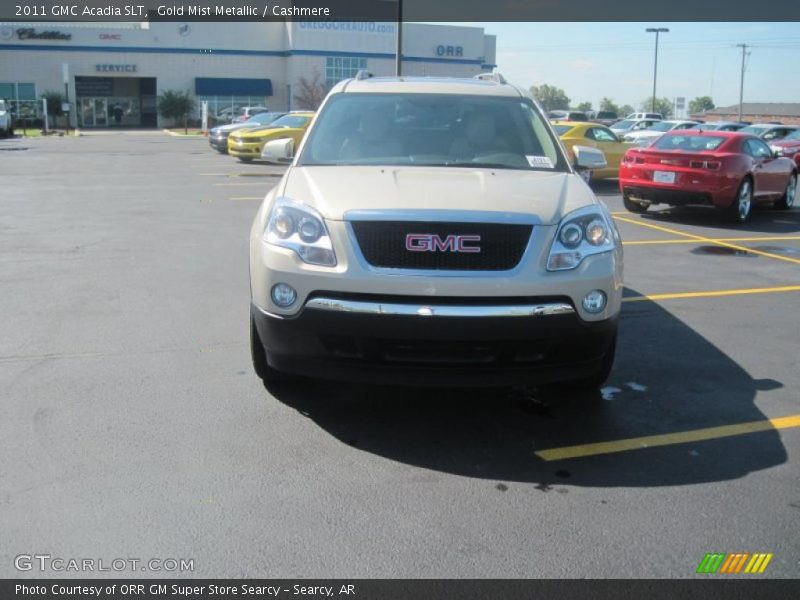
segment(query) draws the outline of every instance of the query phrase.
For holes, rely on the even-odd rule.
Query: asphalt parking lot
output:
[[[3,315],[0,342],[0,577],[42,576],[14,569],[15,555],[41,553],[68,558],[192,558],[197,577],[691,577],[707,552],[769,552],[775,556],[761,577],[800,576],[800,392],[800,211],[758,210],[746,226],[729,226],[711,211],[662,211],[641,216],[625,212],[613,182],[594,185],[615,214],[625,245],[626,293],[616,365],[603,393],[589,398],[565,389],[529,395],[502,390],[389,388],[311,382],[266,390],[252,372],[249,353],[247,239],[253,214],[282,169],[239,162],[210,150],[204,139],[180,139],[156,133],[0,141],[0,310]]]

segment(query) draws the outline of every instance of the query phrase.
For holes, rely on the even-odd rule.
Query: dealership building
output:
[[[16,107],[17,115],[29,115],[41,110],[39,99],[48,91],[64,93],[66,81],[71,105],[70,124],[83,128],[124,127],[158,127],[169,125],[157,112],[157,96],[167,90],[187,91],[199,101],[208,101],[210,115],[223,116],[242,106],[267,106],[274,111],[301,108],[303,93],[313,81],[329,86],[365,68],[376,75],[394,75],[397,23],[373,22],[293,22],[21,23],[0,23],[0,96]],[[403,75],[455,76],[468,77],[495,68],[495,36],[485,34],[483,28],[407,23],[403,27]]]

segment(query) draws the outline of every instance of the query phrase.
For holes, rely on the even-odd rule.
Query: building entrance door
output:
[[[79,113],[80,121],[79,125],[83,127],[104,127],[108,125],[108,101],[104,98],[82,98],[80,101],[80,111]]]

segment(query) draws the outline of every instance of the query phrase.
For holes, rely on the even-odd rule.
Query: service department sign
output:
[[[95,67],[96,72],[112,72],[133,73],[137,72],[137,64],[96,64]]]

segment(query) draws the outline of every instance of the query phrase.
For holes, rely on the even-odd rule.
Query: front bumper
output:
[[[216,137],[209,136],[208,140],[210,145],[215,149],[219,151],[226,152],[228,151],[228,135],[220,136],[214,136]]]
[[[241,142],[234,138],[229,138],[228,143],[228,153],[234,157],[255,158],[260,158],[263,147],[266,142]]]
[[[617,317],[594,322],[581,320],[568,297],[530,298],[429,298],[321,293],[309,299],[302,310],[292,317],[277,316],[251,304],[251,311],[270,366],[282,371],[320,378],[373,383],[399,383],[413,385],[507,385],[545,383],[588,378],[597,372],[616,335]]]

